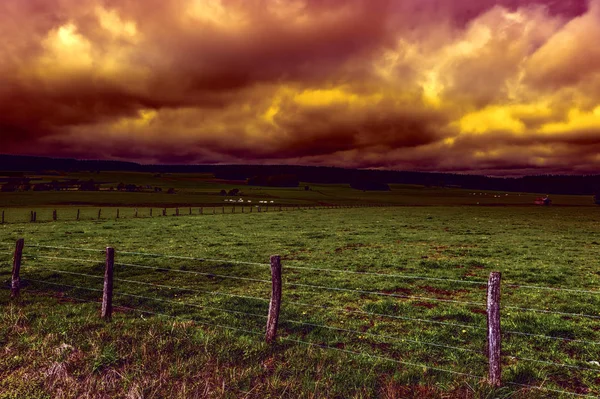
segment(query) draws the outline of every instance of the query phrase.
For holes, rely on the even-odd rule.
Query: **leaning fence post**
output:
[[[272,291],[269,309],[266,331],[266,342],[271,343],[276,338],[279,314],[280,310],[282,291],[281,264],[279,255],[272,255],[270,258],[270,263],[272,278]]]
[[[106,247],[106,260],[104,280],[103,298],[102,303],[101,313],[101,317],[106,320],[110,320],[112,315],[112,306],[113,284],[114,255],[114,249],[110,247]]]
[[[22,255],[24,244],[24,239],[20,238],[22,239],[17,240],[15,249],[14,253],[12,274],[11,287],[11,298],[18,298],[20,291],[20,269],[21,265]]]
[[[491,272],[489,277],[487,289],[487,350],[489,361],[489,383],[493,386],[501,386],[501,340],[500,317],[500,290],[501,272]]]

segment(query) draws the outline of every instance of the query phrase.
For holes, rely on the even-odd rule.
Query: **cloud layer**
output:
[[[0,152],[178,163],[283,163],[510,174],[531,173],[592,173],[600,170],[600,44],[600,0],[454,0],[146,0],[8,0],[0,3],[0,36],[11,39],[0,41]]]

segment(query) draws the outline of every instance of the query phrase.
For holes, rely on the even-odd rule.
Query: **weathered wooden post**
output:
[[[501,343],[500,308],[500,292],[501,272],[491,272],[488,280],[487,297],[487,350],[489,361],[489,383],[493,386],[501,386]]]
[[[261,208],[259,205],[258,207],[258,211],[260,214],[261,210]]]
[[[33,211],[30,211],[30,222],[32,223],[34,222]]]
[[[57,221],[57,210],[55,210],[57,209],[53,210],[53,215],[52,213],[53,221]]]
[[[199,210],[199,214],[202,215],[203,215],[203,207],[200,207]]]
[[[192,215],[192,209],[190,206],[189,211],[189,215]]]
[[[120,215],[120,211],[118,207],[116,213],[116,219],[119,219]]]
[[[233,206],[232,209],[232,213],[235,213],[235,206]]]
[[[1,219],[1,224],[4,224],[5,222],[5,212],[3,209]]]
[[[13,264],[11,284],[11,292],[10,297],[13,299],[19,297],[20,291],[20,270],[22,258],[22,254],[24,245],[24,239],[20,238],[22,239],[17,240],[16,243],[13,260]]]
[[[134,211],[134,217],[137,218],[138,216],[138,208],[135,208]]]
[[[176,208],[176,216],[179,216],[179,208]]]
[[[37,222],[37,213],[35,210],[33,213],[33,218],[34,220],[32,221]]]
[[[150,208],[150,216],[152,219],[153,215],[153,208]]]
[[[98,212],[98,220],[102,219],[101,218],[101,209],[99,209]]]
[[[167,216],[167,208],[164,208],[162,212],[162,216]]]
[[[114,249],[110,247],[106,247],[106,259],[104,281],[103,297],[102,302],[101,314],[101,318],[108,321],[112,318],[112,307],[113,285],[114,254]]]
[[[281,264],[279,255],[272,255],[270,258],[270,263],[272,278],[272,290],[267,323],[266,330],[266,342],[271,343],[276,338],[280,308],[281,304],[282,290]]]
[[[76,220],[79,221],[80,219],[80,209],[78,209],[77,212]]]

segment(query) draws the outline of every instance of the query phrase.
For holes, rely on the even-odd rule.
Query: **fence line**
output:
[[[286,265],[286,269],[292,269],[341,273],[374,276],[432,281],[450,282],[477,285],[487,285],[487,281],[481,280],[464,280],[445,278],[438,278],[414,275],[391,274],[371,272],[363,272],[339,269],[319,268]],[[202,258],[178,256],[142,252],[119,251],[119,254],[124,254],[157,257],[161,257],[188,260],[244,264],[268,267],[269,263],[250,262],[233,260],[209,258]],[[504,283],[503,287],[522,289],[530,289],[571,292],[576,293],[600,294],[600,290],[595,291],[581,289],[526,285],[511,283]],[[64,249],[78,251],[85,251],[103,253],[105,250],[82,248],[43,245],[33,244],[32,247],[55,249]],[[5,249],[11,249],[11,246]]]
[[[64,284],[59,284],[48,281],[29,279],[31,281],[40,283],[86,290],[103,293],[106,301],[107,292],[106,285],[108,281],[112,287],[112,281],[116,281],[184,291],[206,293],[259,300],[268,303],[268,299],[192,289],[127,279],[113,279],[112,273],[108,274],[109,266],[114,265],[114,256],[109,257],[109,252],[113,248],[107,248],[106,267],[106,272],[104,276],[53,269],[43,269],[49,272],[99,279],[104,278],[105,286],[104,290]],[[418,279],[482,285],[487,285],[488,289],[488,331],[490,327],[490,287],[495,287],[499,291],[500,284],[499,273],[491,273],[489,283],[472,280],[462,280],[412,275],[401,275],[337,269],[315,268],[300,266],[290,266],[286,268],[300,270],[395,278]],[[463,347],[447,345],[442,343],[428,342],[407,338],[337,327],[297,320],[281,319],[281,323],[290,323],[352,334],[360,334],[359,338],[370,337],[377,339],[394,341],[468,352],[480,355],[490,355],[486,352]],[[486,306],[485,303],[474,302],[440,298],[398,294],[378,291],[372,291],[289,282],[283,285],[325,290],[410,299],[415,300],[458,304],[470,306]],[[185,302],[186,298],[178,301],[140,295],[120,291],[116,295],[166,303],[186,307],[197,308],[209,311],[217,311],[241,316],[239,320],[246,316],[271,319],[271,309],[269,316],[207,305]],[[483,327],[426,319],[412,318],[372,312],[329,307],[297,302],[285,302],[291,305],[306,306],[348,313],[415,321],[428,323],[483,330]],[[244,277],[149,266],[117,262],[116,266],[140,268],[169,272],[178,272],[211,277],[267,283],[272,283],[275,288],[275,275],[273,271],[273,258],[280,258],[272,255],[271,264],[272,280],[266,280]],[[586,367],[573,364],[523,357],[503,355],[508,359],[566,368],[573,370],[585,370],[595,372],[600,372],[600,368]],[[123,254],[159,257],[171,259],[177,259],[203,261],[211,261],[266,266],[270,264],[261,263],[198,258],[137,252],[127,252]],[[502,309],[507,309],[558,315],[586,317],[600,320],[600,316],[582,313],[571,313],[532,308],[513,306],[503,306]],[[289,338],[286,336],[279,339],[295,342],[372,358],[388,359],[384,357]],[[567,342],[589,343],[597,346],[600,342],[548,336],[540,334],[533,334],[516,331],[504,331],[505,334],[540,338],[561,340]],[[560,291],[596,294],[600,292],[583,290],[557,288],[512,284],[504,284],[511,288],[540,289],[548,289],[554,291]],[[39,255],[25,256],[30,259],[45,259],[102,264],[101,260],[56,257]],[[470,374],[441,369],[395,359],[389,359],[397,363],[426,368],[459,375],[481,378]],[[19,285],[19,269],[21,256],[14,259],[12,286]],[[192,319],[187,319],[195,323],[244,331],[256,334],[260,333],[228,326],[202,322]],[[509,383],[508,384],[569,394],[573,394],[569,392],[522,384]],[[175,316],[154,312],[124,307],[120,308],[139,312],[181,319]],[[34,245],[33,248],[66,249],[79,250],[69,247]],[[500,384],[499,367],[496,379],[492,384]],[[89,249],[85,248],[80,250],[100,253],[100,250]],[[497,276],[497,284],[492,282],[492,274]],[[500,360],[499,343],[498,345],[498,365]],[[22,239],[17,242],[17,247],[23,244]],[[492,376],[492,363],[490,360],[490,376]],[[499,329],[496,342],[500,342]],[[578,396],[590,397],[588,395],[574,394]],[[499,295],[495,302],[498,306]],[[112,300],[112,291],[108,295]],[[270,308],[273,304],[273,293]],[[583,362],[576,359],[577,364]],[[213,315],[203,317],[217,317]]]
[[[439,302],[454,303],[464,304],[476,306],[486,306],[486,304],[473,302],[452,300],[446,299],[414,296],[394,294],[381,292],[359,290],[357,289],[349,289],[334,287],[329,287],[316,285],[312,285],[299,283],[292,283],[288,282],[283,285],[305,287],[312,288],[335,291],[350,292],[362,294],[376,295],[409,299],[414,299],[419,300]]]

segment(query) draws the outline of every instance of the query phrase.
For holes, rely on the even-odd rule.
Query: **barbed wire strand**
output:
[[[329,287],[317,285],[311,285],[307,284],[286,282],[283,285],[304,287],[335,291],[350,292],[365,294],[400,298],[421,300],[428,301],[442,302],[451,303],[456,303],[477,306],[486,306],[486,304],[473,302],[452,300],[446,299],[414,296],[394,294],[381,292],[369,291],[354,289],[350,289],[334,287]]]
[[[104,263],[104,260],[83,259],[79,258],[75,258],[55,257],[50,256],[32,255],[23,255],[24,260],[25,259],[38,259],[59,260],[89,263]]]
[[[506,356],[505,357],[507,358],[517,360],[527,361],[537,363],[550,365],[581,370],[587,370],[596,371],[596,372],[600,371],[600,368],[592,368],[566,364],[562,363],[557,363],[555,362],[536,359],[524,357]]]
[[[566,391],[549,388],[544,387],[540,386],[536,386],[530,385],[511,382],[506,382],[506,384],[523,387],[546,391],[550,392],[566,394],[573,396],[581,397],[598,398],[598,396],[594,395],[590,395],[582,394]]]
[[[136,283],[147,285],[151,285],[165,288],[182,290],[208,294],[217,295],[227,296],[246,299],[257,300],[265,302],[270,302],[270,299],[263,298],[243,295],[233,294],[216,291],[210,291],[193,289],[189,289],[181,287],[168,286],[142,282],[137,281]],[[60,283],[53,283],[46,280],[39,280],[31,279],[27,278],[28,281],[33,281],[50,284],[60,286],[66,286],[76,288],[88,289],[93,290],[85,287],[69,285]],[[116,281],[121,281],[121,279],[113,279]],[[128,282],[132,282],[134,281],[126,280]],[[96,290],[101,292],[104,290]],[[100,278],[95,276],[94,276],[96,278]]]
[[[561,288],[555,287],[533,286],[529,285],[513,284],[503,284],[502,287],[517,288],[535,289],[539,290],[560,291],[579,293],[600,294],[600,291],[585,290],[579,289]]]
[[[174,301],[165,299],[155,298],[126,293],[119,292],[115,292],[114,295],[120,295],[137,298],[174,304],[182,306],[186,306],[198,308],[208,309],[222,311],[229,313],[235,314],[246,315],[256,317],[264,318],[268,318],[268,315],[262,315],[251,313],[236,311],[224,308],[215,307],[206,305],[193,304],[181,302]]]
[[[440,278],[412,275],[391,274],[370,272],[363,272],[347,270],[338,269],[318,268],[295,266],[285,265],[283,269],[294,269],[314,271],[331,272],[341,273],[346,274],[352,274],[369,276],[373,276],[393,278],[415,279],[420,280],[426,280],[446,282],[452,282],[468,284],[483,285],[487,285],[487,281],[475,281]]]
[[[130,310],[132,311],[150,314],[172,318],[179,320],[192,322],[198,324],[222,328],[244,332],[262,336],[265,333],[240,328],[231,326],[227,326],[213,323],[204,322],[193,319],[187,318],[183,318],[179,316],[170,315],[162,313],[133,308],[125,306],[118,305],[114,305],[114,308]],[[99,301],[93,301],[76,297],[68,296],[68,298],[84,302],[99,304]]]
[[[198,273],[206,276],[210,276],[229,279],[249,281],[258,282],[262,282],[271,283],[271,280],[264,280],[256,279],[241,277],[234,276],[220,275],[209,273]],[[102,276],[98,276],[89,274],[72,272],[68,271],[61,270],[55,269],[45,269],[46,271],[59,273],[64,274],[68,274],[81,276],[95,278],[105,278]],[[118,281],[118,278],[113,280]]]
[[[456,327],[467,328],[471,328],[481,330],[488,330],[484,327],[462,324],[452,323],[427,319],[412,318],[404,316],[399,316],[395,315],[378,313],[359,310],[351,310],[342,308],[334,307],[330,307],[323,305],[317,305],[304,303],[300,302],[290,301],[286,301],[285,304],[291,304],[301,306],[320,308],[327,310],[331,310],[336,311],[342,313],[353,313],[367,315],[371,316],[392,318],[396,319],[421,322],[433,324],[446,325]]]
[[[600,342],[595,341],[591,341],[576,339],[567,338],[561,337],[557,337],[540,334],[527,333],[518,331],[506,330],[508,331],[502,331],[503,334],[515,335],[519,335],[533,337],[564,341],[596,345],[600,345]]]
[[[55,246],[44,245],[34,244],[30,244],[26,246],[29,247],[39,248],[52,249],[63,249],[77,251],[95,252],[100,253],[105,253],[105,249],[99,249],[83,248],[79,247],[77,248],[73,247]]]
[[[49,281],[27,278],[23,280],[29,281],[38,282],[38,283],[47,284],[58,286],[62,286],[72,288],[88,290],[90,291],[103,292],[103,290],[99,289],[92,288],[66,284],[49,282]]]
[[[409,342],[429,346],[433,346],[475,353],[483,354],[483,352],[466,348],[464,348],[428,342],[414,340],[390,336],[386,335],[363,332],[357,330],[353,330],[329,326],[318,324],[310,323],[299,321],[286,319],[282,319],[281,321],[310,326],[332,330],[362,335],[367,335],[376,338],[390,339],[403,342]]]
[[[258,282],[264,282],[271,283],[271,280],[266,280],[247,278],[221,275],[212,273],[192,271],[185,270],[181,270],[169,268],[163,268],[147,266],[133,264],[119,263],[115,263],[115,266],[119,266],[140,268],[156,270],[161,271],[170,271],[174,272],[191,274],[207,276],[211,276],[225,278],[230,278],[241,279]]]
[[[115,278],[114,281],[137,284],[146,285],[154,287],[173,289],[183,291],[195,292],[204,294],[219,295],[229,296],[231,297],[256,300],[264,302],[270,302],[270,299],[251,296],[246,295],[230,294],[226,292],[200,290],[192,288],[177,287],[168,285],[161,284],[149,283],[143,281],[131,280],[127,279]],[[73,274],[87,277],[98,278],[96,279],[105,278],[102,276],[96,276],[89,274],[78,273],[70,272],[63,272],[61,273]],[[44,283],[48,281],[37,280]],[[53,271],[52,269],[47,271]]]
[[[368,354],[368,353],[352,351],[350,350],[337,348],[325,345],[294,339],[286,337],[279,338],[286,341],[295,342],[317,347],[324,349],[328,349],[342,352],[360,356],[364,356],[376,359],[407,365],[414,367],[429,369],[437,371],[449,373],[468,377],[480,379],[484,379],[484,377],[479,376],[471,374],[458,372],[425,365],[421,364],[413,363],[385,357],[377,355]]]
[[[595,319],[600,319],[600,316],[592,315],[581,313],[571,313],[555,311],[539,309],[535,308],[525,308],[513,306],[504,306],[501,308],[516,310],[532,312],[550,314],[554,314],[558,315],[571,316],[583,317]]]
[[[187,260],[204,261],[219,262],[240,264],[261,266],[270,267],[269,263],[248,262],[233,260],[218,259],[208,258],[200,258],[180,256],[140,252],[122,251],[118,251],[118,254],[124,254],[144,256],[155,257],[161,257],[173,259]]]

